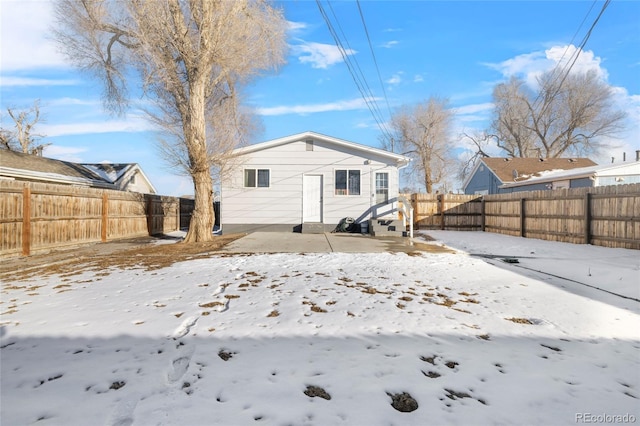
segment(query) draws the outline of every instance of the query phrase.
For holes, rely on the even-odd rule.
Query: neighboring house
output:
[[[81,165],[102,177],[115,185],[117,189],[124,191],[136,192],[153,194],[157,193],[153,185],[137,163],[124,163],[120,164],[112,163],[99,163],[97,164],[81,164]]]
[[[399,169],[408,165],[410,159],[405,156],[313,132],[306,132],[237,149],[234,153],[240,157],[241,165],[221,183],[221,219],[223,232],[255,231],[259,230],[272,231],[321,232],[334,230],[343,218],[350,217],[357,223],[362,223],[372,218],[385,218],[394,219],[398,217],[397,206]]]
[[[505,192],[512,192],[538,190],[603,186],[640,183],[640,161],[615,164],[611,164],[604,166],[595,166],[578,168],[570,170],[558,170],[543,172],[522,182],[518,182],[506,183],[500,187]]]
[[[463,183],[464,194],[480,195],[510,192],[501,187],[506,184],[525,181],[541,173],[556,170],[568,170],[596,165],[596,163],[586,158],[498,158],[491,157],[480,159]]]
[[[135,164],[80,164],[0,149],[0,179],[6,179],[47,183],[61,184],[147,193],[155,194],[156,190],[139,166]]]

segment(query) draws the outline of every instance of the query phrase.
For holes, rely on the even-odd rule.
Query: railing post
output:
[[[591,193],[587,192],[584,199],[584,230],[585,244],[591,244],[591,223],[592,219],[591,214]]]
[[[27,186],[23,188],[23,208],[22,212],[23,216],[22,227],[22,255],[26,256],[30,255],[31,235],[31,194],[30,187]]]
[[[444,210],[445,201],[444,196],[445,198],[445,194],[439,194],[438,196],[438,200],[440,205],[441,229],[442,230],[446,229],[445,228],[445,208]]]
[[[413,238],[414,234],[414,210],[413,206],[411,206],[409,211],[410,221],[410,238]]]

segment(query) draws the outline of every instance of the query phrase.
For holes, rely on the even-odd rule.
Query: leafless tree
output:
[[[275,68],[284,61],[286,21],[280,10],[275,9],[265,0],[216,1],[212,0],[57,0],[55,37],[69,59],[79,67],[94,74],[103,83],[105,106],[114,113],[123,113],[128,106],[129,92],[134,81],[139,82],[144,96],[151,100],[154,107],[146,109],[154,122],[169,131],[166,140],[183,144],[185,149],[175,150],[176,162],[184,166],[194,182],[195,205],[190,228],[184,241],[191,242],[211,240],[214,217],[211,171],[222,151],[244,133],[237,109],[236,87],[262,71]]]
[[[495,107],[492,131],[497,137],[499,146],[511,157],[535,157],[554,158],[566,155],[585,155],[597,152],[603,146],[602,139],[606,137],[614,137],[624,129],[625,112],[614,109],[612,88],[600,79],[595,71],[572,73],[560,79],[559,72],[547,72],[538,79],[539,91],[529,90],[523,81],[514,77],[508,82],[497,85],[493,93]]]
[[[458,172],[458,179],[463,181],[472,170],[479,158],[485,158],[490,157],[487,151],[488,147],[495,139],[495,135],[492,135],[485,132],[477,132],[469,133],[463,132],[460,139],[469,143],[471,149],[467,149],[458,159],[458,163],[459,167]]]
[[[450,109],[448,100],[436,97],[431,97],[426,101],[413,106],[404,106],[398,109],[393,115],[391,121],[394,137],[403,153],[415,159],[411,164],[413,174],[420,175],[427,193],[432,193],[435,185],[441,182],[446,175],[451,172],[453,167],[452,148],[450,141],[450,134],[455,113]]]
[[[211,167],[211,174],[214,185],[219,184],[228,174],[241,165],[242,158],[233,155],[233,150],[249,143],[262,131],[262,123],[252,110],[243,106],[240,102],[237,95],[229,96],[224,95],[222,99],[211,99],[212,105],[207,107],[206,112],[208,144],[207,142],[207,150]],[[149,114],[149,118],[162,132],[158,139],[158,145],[160,153],[169,168],[175,172],[189,176],[191,175],[189,155],[180,124],[171,114],[167,114],[163,120],[157,114]]]
[[[35,100],[33,106],[25,109],[7,108],[7,112],[15,124],[13,130],[2,128],[0,130],[0,145],[6,149],[31,154],[42,154],[42,149],[49,144],[38,144],[37,141],[45,136],[34,132],[34,128],[41,120],[39,100]]]

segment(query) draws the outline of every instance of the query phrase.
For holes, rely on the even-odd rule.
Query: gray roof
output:
[[[55,183],[70,184],[102,188],[117,189],[115,182],[110,179],[108,175],[99,172],[99,169],[93,169],[80,164],[12,151],[4,149],[0,149],[0,177],[22,180]]]

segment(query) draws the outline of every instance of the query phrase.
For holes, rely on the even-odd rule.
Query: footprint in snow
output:
[[[141,399],[139,395],[135,394],[131,394],[125,399],[120,401],[112,411],[107,422],[107,426],[131,426],[135,421],[134,412],[139,400]]]
[[[223,293],[226,287],[226,285],[222,284],[220,284],[212,294],[214,296],[216,296]]]
[[[167,378],[170,383],[175,383],[183,377],[187,371],[190,365],[193,355],[195,348],[186,346],[181,344],[178,348],[178,356],[173,359],[171,367],[167,370]]]
[[[189,333],[191,329],[197,322],[199,317],[187,317],[182,323],[174,332],[172,336],[175,340],[183,337]]]

